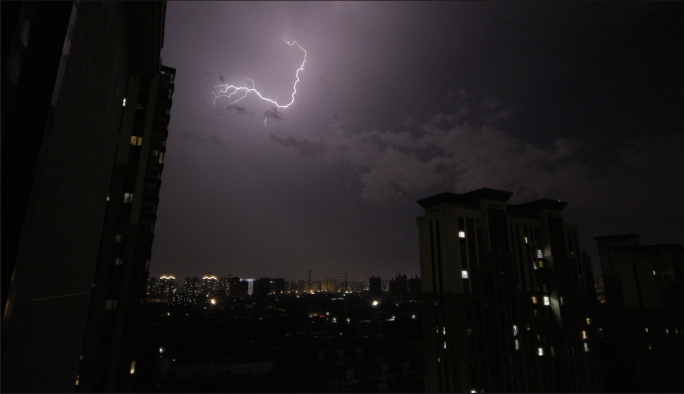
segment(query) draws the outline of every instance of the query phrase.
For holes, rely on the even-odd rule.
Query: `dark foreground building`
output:
[[[540,200],[518,205],[505,204],[513,193],[485,188],[463,194],[443,193],[418,201],[425,210],[425,215],[418,218],[420,245],[425,382],[427,392],[602,392],[593,321],[596,308],[596,299],[591,264],[581,259],[576,225],[563,222],[561,214],[567,203],[556,200]]]
[[[681,245],[673,244],[643,245],[639,243],[640,234],[609,235],[595,238],[598,247],[605,292],[605,304],[601,304],[601,337],[599,341],[606,391],[629,392],[684,392],[684,252]]]
[[[161,66],[160,53],[163,42],[165,3],[77,2],[11,2],[2,4],[2,133],[3,161],[13,162],[11,167],[3,166],[3,256],[2,391],[71,392],[75,391],[125,391],[134,372],[137,311],[143,302],[153,233],[175,70]]]

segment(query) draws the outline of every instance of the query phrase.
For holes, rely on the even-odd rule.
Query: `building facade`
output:
[[[88,379],[90,390],[125,390],[132,365],[125,359],[134,353],[135,312],[145,297],[149,245],[153,235],[156,194],[170,105],[168,77],[160,76],[164,27],[165,3],[103,3],[77,2],[19,2],[3,6],[3,46],[2,121],[3,145],[12,149],[12,171],[3,172],[3,182],[13,185],[3,190],[3,201],[14,208],[3,212],[3,227],[11,226],[13,236],[3,230],[3,293],[2,374],[2,391],[28,391],[51,392],[74,391]],[[162,92],[168,109],[157,100],[158,88],[165,82],[168,88]],[[135,105],[146,103],[149,115],[140,119]],[[146,87],[150,96],[140,98],[134,92]],[[103,329],[102,335],[89,331],[93,324]],[[108,350],[95,348],[109,337]],[[132,136],[142,139],[133,146]],[[124,98],[133,104],[124,108]]]
[[[599,253],[606,302],[600,305],[600,314],[601,337],[599,341],[606,391],[657,392],[684,392],[684,253],[681,245],[673,244],[643,245],[639,243],[640,234],[626,234],[609,236],[595,237]]]
[[[484,188],[463,194],[443,193],[418,201],[426,213],[418,219],[420,246],[425,383],[428,392],[596,392],[602,390],[593,324],[596,299],[591,265],[580,258],[576,225],[563,222],[561,214],[567,203],[550,200],[541,200],[518,205],[505,204],[513,193]]]

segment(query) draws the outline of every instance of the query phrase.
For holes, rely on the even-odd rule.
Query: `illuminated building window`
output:
[[[137,146],[141,146],[142,142],[142,137],[132,136],[131,139],[131,145]]]
[[[538,354],[539,356],[543,356],[544,354],[543,348],[539,347],[541,348],[538,348]]]
[[[550,298],[548,296],[544,296],[544,304],[545,306],[549,306],[550,304]]]
[[[648,332],[648,328],[646,326],[645,331]]]
[[[654,276],[657,275],[655,270],[653,270],[653,274]]]
[[[443,327],[443,335],[446,335],[446,329],[447,328]]]
[[[587,333],[586,331],[582,331],[582,337],[584,340],[588,339]]]
[[[133,201],[133,193],[124,193],[124,198],[123,202],[126,203],[132,203]]]
[[[446,341],[444,341],[444,349],[446,349],[447,345]]]
[[[543,258],[543,254],[541,249],[537,249],[537,258],[541,258],[539,259]]]
[[[649,350],[652,350],[652,348],[650,344],[649,346]]]
[[[459,231],[459,238],[464,238],[466,237],[465,232],[466,231]]]
[[[528,323],[527,328],[528,331],[531,330],[531,324],[530,326]]]
[[[519,350],[520,348],[519,340],[517,339],[515,339],[515,350]]]
[[[468,271],[466,270],[462,270],[462,278],[464,279],[468,279]]]
[[[126,105],[126,98],[123,98],[123,107],[127,106]]]
[[[544,268],[544,264],[543,261],[540,260],[539,263],[539,268]]]
[[[550,349],[551,351],[551,355],[554,356],[555,356],[555,351],[554,347],[552,347]]]
[[[153,150],[152,152],[152,156],[154,157],[158,157],[159,153],[159,151],[157,150]]]
[[[560,304],[562,307],[563,303],[563,298],[561,295],[560,300]]]
[[[591,325],[591,318],[587,318],[586,317],[587,325]]]
[[[441,360],[439,356],[437,359],[438,363],[442,361]]]
[[[517,336],[518,332],[517,326],[515,325],[513,325],[513,335],[516,336]]]
[[[79,385],[79,381],[80,375],[77,375],[75,383],[76,387],[77,386]]]
[[[665,329],[667,335],[668,333],[669,335],[669,330],[667,329]]]
[[[533,296],[532,299],[533,304],[537,304],[537,297],[535,296]]]
[[[438,335],[439,331],[438,326],[436,326],[436,332]]]
[[[589,352],[590,348],[589,350],[589,345],[588,343],[584,343],[584,348],[585,352]]]
[[[528,242],[528,238],[526,237],[524,237],[524,240],[527,245]]]
[[[123,259],[121,258],[116,258],[115,261],[115,265],[123,265]]]
[[[134,359],[131,363],[130,372],[130,374],[134,374],[135,372],[135,366],[136,362]]]
[[[534,315],[537,316],[537,311],[538,310],[534,309]]]
[[[533,266],[534,270],[537,270],[538,268],[537,264],[535,264],[537,263],[533,261]]]
[[[538,342],[541,342],[541,338],[540,335],[537,335]]]
[[[163,158],[164,154],[165,153],[161,152],[159,154],[159,163],[162,164],[163,162]]]

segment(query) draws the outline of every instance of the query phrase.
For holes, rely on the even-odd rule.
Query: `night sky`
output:
[[[168,2],[162,63],[177,69],[150,275],[174,274],[178,278],[211,274],[220,276],[305,278],[310,268],[315,279],[348,275],[349,280],[366,280],[373,274],[389,279],[399,273],[420,274],[416,218],[424,212],[415,201],[445,191],[461,193],[484,187],[513,192],[512,204],[543,198],[560,199],[570,203],[563,213],[565,221],[579,224],[580,246],[599,263],[593,236],[635,232],[642,234],[642,243],[684,243],[684,154],[684,3],[519,3],[460,2],[456,3],[345,3]],[[251,87],[250,77],[263,95],[288,103],[304,52],[282,40],[295,40],[308,52],[293,105],[274,113],[273,106],[251,94],[233,106],[227,98],[214,99],[215,86],[225,83]]]

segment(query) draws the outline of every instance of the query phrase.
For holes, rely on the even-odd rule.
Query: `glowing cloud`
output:
[[[300,46],[297,41],[289,42],[283,37],[283,41],[290,46],[296,46],[304,52],[304,59],[300,67],[296,71],[296,80],[294,84],[290,102],[284,105],[278,104],[277,100],[277,96],[275,100],[263,96],[260,92],[256,90],[254,80],[246,78],[251,81],[252,87],[242,86],[237,86],[230,84],[225,84],[214,86],[218,91],[213,93],[215,97],[214,102],[215,103],[217,99],[224,97],[231,99],[239,92],[243,92],[244,94],[228,104],[230,105],[234,104],[245,98],[248,94],[253,92],[261,99],[275,105],[275,110],[288,107],[294,103],[297,83],[300,81],[299,76],[299,72],[304,70],[304,65],[306,61],[306,57],[307,53],[305,49]],[[264,120],[265,123],[268,116]]]

